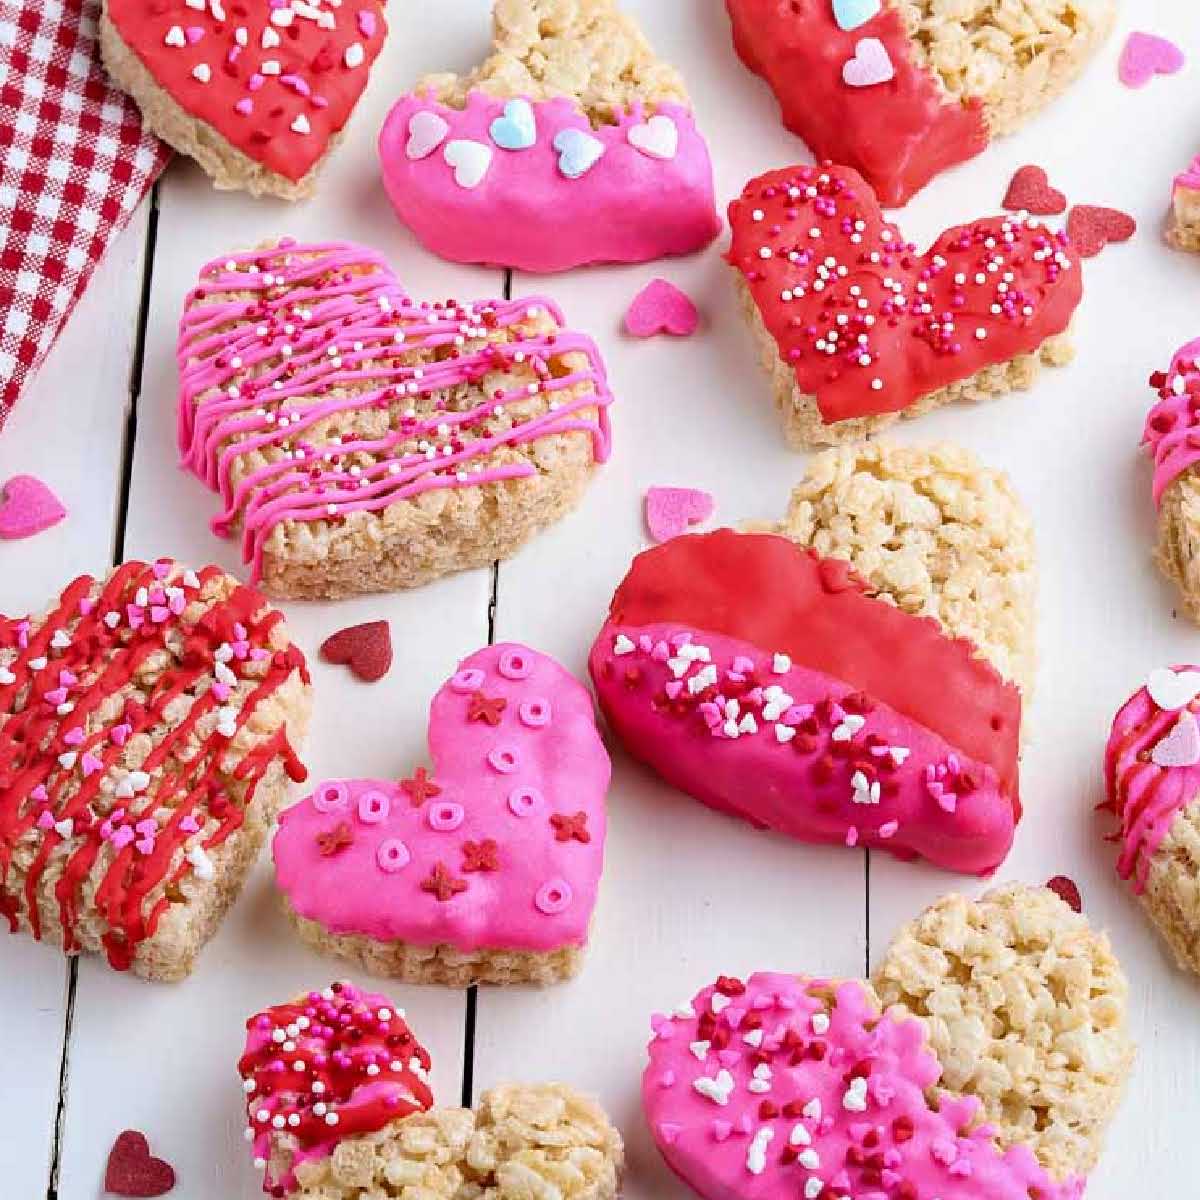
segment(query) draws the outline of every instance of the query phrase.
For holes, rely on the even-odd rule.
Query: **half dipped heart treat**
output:
[[[430,1084],[431,1058],[405,1022],[405,1013],[384,996],[337,981],[248,1018],[245,1049],[238,1065],[246,1102],[246,1139],[252,1143],[255,1167],[264,1172],[264,1193],[279,1200],[363,1200],[388,1197],[518,1200],[532,1196],[570,1200],[612,1200],[625,1154],[620,1136],[596,1103],[563,1084],[504,1084],[485,1091],[476,1109],[436,1107]]]
[[[161,980],[182,979],[234,900],[292,783],[306,778],[295,752],[306,732],[311,700],[306,664],[277,611],[259,594],[213,566],[197,571],[162,560],[126,563],[101,580],[84,575],[70,584],[44,616],[0,618],[0,914],[12,929],[61,945],[67,953],[103,953],[114,968]]]
[[[1004,478],[953,447],[913,450],[874,445],[822,455],[794,493],[791,512],[775,533],[720,531],[673,539],[638,556],[616,593],[590,657],[590,670],[606,719],[627,750],[673,785],[713,808],[805,841],[876,847],[966,873],[989,874],[1005,859],[1019,819],[1018,766],[1023,691],[1032,661],[1032,540],[1029,523]]]
[[[568,329],[557,305],[544,297],[437,303],[411,298],[381,255],[353,243],[299,243],[287,240],[208,262],[184,305],[177,350],[180,379],[178,435],[183,464],[220,495],[222,508],[212,527],[223,536],[240,535],[244,559],[270,594],[295,598],[326,598],[415,586],[457,569],[488,566],[577,505],[594,471],[610,455],[609,391],[603,362],[592,339]]]
[[[505,644],[485,648],[466,659],[433,700],[429,726],[430,767],[418,767],[399,780],[330,780],[283,814],[273,845],[278,884],[302,938],[319,948],[354,960],[374,971],[409,981],[465,985],[474,983],[557,982],[579,970],[602,870],[610,764],[595,725],[589,692],[555,661],[524,646]]]
[[[1011,133],[1073,83],[1106,38],[1116,18],[1116,0],[979,0],[966,4],[948,0],[726,0],[736,50],[748,68],[765,79],[779,102],[783,123],[802,138],[818,160],[829,159],[861,171],[888,207],[900,206],[939,173],[982,152],[994,137]]]
[[[175,148],[195,159],[219,187],[296,200],[312,193],[319,167],[342,133],[367,83],[370,69],[382,49],[387,27],[379,0],[215,0],[104,0],[99,36],[105,67],[117,85],[137,101],[147,127]]]
[[[1063,365],[1073,357],[1068,328],[1083,295],[1079,261],[1065,235],[1030,219],[1011,215],[978,220],[944,231],[924,254],[884,217],[871,187],[851,168],[828,165],[789,167],[753,179],[728,209],[732,238],[727,257],[791,446],[800,448],[861,438],[903,417],[910,418],[947,403],[988,398],[1031,386],[1043,364]]]
[[[495,0],[493,54],[469,76],[435,75],[423,79],[393,107],[380,134],[379,149],[384,182],[397,214],[427,248],[447,260],[508,266],[539,273],[560,271],[594,262],[638,262],[697,251],[710,243],[718,232],[711,162],[679,73],[656,57],[637,24],[609,0]]]
[[[1135,1053],[1126,1028],[1127,984],[1106,940],[1047,889],[1010,885],[975,901],[947,896],[900,933],[871,982],[768,973],[721,978],[668,1015],[655,1015],[642,1101],[654,1140],[671,1169],[705,1200],[850,1200],[1077,1200],[1097,1159]]]
[[[1130,885],[1153,924],[1159,929],[1180,967],[1200,974],[1200,719],[1200,667],[1192,664],[1151,670],[1144,685],[1117,713],[1105,752],[1106,810],[1117,820],[1118,872]]]

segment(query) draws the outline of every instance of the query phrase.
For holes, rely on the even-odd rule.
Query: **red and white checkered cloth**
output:
[[[110,85],[101,64],[98,41],[99,0],[0,0],[0,428],[6,420],[26,381],[53,344],[107,246],[137,206],[169,158],[169,149],[142,128],[135,102]]]

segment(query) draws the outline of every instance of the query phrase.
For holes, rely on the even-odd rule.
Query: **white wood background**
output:
[[[1037,882],[1062,871],[1079,881],[1091,919],[1110,930],[1132,982],[1132,1023],[1143,1052],[1089,1197],[1193,1196],[1200,1162],[1200,1028],[1197,983],[1175,972],[1116,874],[1093,807],[1101,795],[1101,754],[1112,713],[1155,664],[1200,658],[1200,632],[1173,617],[1171,592],[1152,570],[1149,468],[1137,450],[1150,373],[1200,330],[1200,261],[1167,251],[1160,236],[1170,177],[1200,148],[1200,14],[1192,0],[1127,0],[1121,28],[1081,85],[1022,134],[932,185],[904,214],[905,227],[922,243],[944,226],[996,209],[1015,166],[1039,161],[1073,200],[1125,207],[1142,222],[1137,239],[1087,265],[1076,362],[1022,397],[932,415],[900,432],[906,440],[957,438],[1010,472],[1036,517],[1041,559],[1041,675],[1022,783],[1028,813],[1002,875]],[[286,605],[297,638],[312,652],[327,633],[362,619],[389,618],[397,652],[392,675],[372,688],[316,661],[317,719],[307,758],[313,776],[398,773],[423,759],[426,704],[458,660],[490,637],[528,640],[580,673],[609,596],[642,541],[641,496],[651,484],[702,486],[716,493],[721,523],[780,513],[804,462],[784,447],[716,246],[703,256],[659,265],[581,271],[546,281],[514,276],[513,294],[545,288],[604,348],[617,397],[615,454],[578,512],[497,570],[466,574],[413,593],[328,605]],[[0,607],[10,613],[36,610],[69,576],[102,571],[117,557],[163,554],[240,569],[235,547],[208,534],[215,499],[176,469],[174,334],[183,295],[208,257],[275,235],[358,239],[388,252],[414,295],[501,295],[504,273],[446,265],[427,256],[391,215],[375,165],[374,136],[392,100],[423,71],[469,68],[488,48],[487,0],[391,5],[391,38],[317,199],[298,207],[214,192],[191,164],[177,161],[102,266],[73,321],[0,440],[0,478],[32,470],[58,489],[72,511],[68,521],[31,542],[0,544]],[[636,1200],[685,1194],[660,1163],[641,1121],[638,1092],[650,1011],[675,1004],[719,973],[774,969],[850,975],[880,957],[894,928],[943,891],[985,885],[861,852],[808,848],[736,825],[663,787],[616,753],[608,864],[589,962],[577,982],[551,990],[456,992],[390,987],[435,1059],[435,1089],[444,1104],[506,1078],[561,1078],[599,1094],[625,1133],[631,1158],[625,1193]],[[235,1066],[246,1014],[346,971],[299,946],[280,914],[265,860],[188,983],[158,987],[14,938],[0,941],[0,1190],[7,1200],[93,1200],[116,1132],[139,1127],[179,1172],[178,1200],[251,1200],[260,1187],[245,1147]],[[772,97],[736,63],[718,0],[627,0],[661,51],[684,68],[715,158],[722,207],[754,173],[807,156],[778,124]],[[627,302],[656,273],[683,285],[703,308],[704,329],[690,341],[631,342],[618,331]],[[1196,55],[1183,74],[1132,93],[1116,83],[1116,55],[1131,22],[1172,36]]]

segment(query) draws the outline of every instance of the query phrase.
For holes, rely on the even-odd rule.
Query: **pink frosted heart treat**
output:
[[[433,700],[428,730],[432,768],[419,767],[398,782],[364,779],[327,781],[282,816],[274,847],[277,881],[301,935],[308,942],[395,978],[460,986],[480,982],[552,982],[572,976],[580,966],[603,863],[610,762],[595,726],[591,695],[555,661],[523,646],[508,643],[487,648],[466,659]]]
[[[67,516],[67,509],[50,488],[38,478],[28,475],[18,475],[11,478],[3,487],[3,497],[0,501],[0,539],[13,540],[31,537],[57,524]]]

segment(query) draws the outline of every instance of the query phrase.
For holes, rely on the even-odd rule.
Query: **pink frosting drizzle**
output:
[[[419,945],[449,944],[466,951],[487,947],[540,951],[585,943],[603,864],[605,804],[611,766],[595,725],[590,693],[554,660],[518,644],[504,644],[483,649],[465,660],[432,702],[428,733],[433,772],[418,771],[399,783],[363,779],[325,782],[310,796],[283,813],[273,847],[278,883],[297,912],[335,933],[363,934],[380,941],[401,940]]]
[[[422,94],[407,93],[391,110],[380,133],[379,150],[385,186],[399,217],[433,253],[454,261],[505,265],[535,272],[555,272],[594,262],[638,262],[697,251],[710,243],[722,227],[715,211],[712,168],[707,147],[689,110],[673,103],[657,105],[651,118],[641,105],[613,114],[614,122],[595,128],[574,101],[563,96],[531,104],[535,141],[524,149],[506,149],[495,141],[491,129],[511,101],[472,91],[463,110],[452,109]],[[463,186],[445,157],[445,147],[456,140],[474,143],[476,156],[488,159],[485,173],[474,186]],[[564,135],[594,141],[603,153],[577,177],[569,177],[560,166],[562,151],[555,143]],[[410,144],[412,118],[421,113],[435,114],[447,130],[431,147],[427,138]],[[645,131],[658,117],[674,126],[674,133],[652,153],[637,147],[636,140],[655,146]],[[668,126],[658,123],[653,130],[666,133]]]
[[[1200,460],[1200,338],[1188,343],[1177,351],[1167,373],[1157,372],[1151,378],[1151,385],[1160,397],[1148,415],[1144,429],[1143,442],[1154,456],[1153,498],[1156,505],[1160,505],[1165,491],[1173,481]]]
[[[758,973],[745,982],[724,976],[670,1016],[656,1014],[643,1083],[643,1106],[656,1144],[671,1168],[705,1200],[923,1200],[1078,1200],[1085,1184],[1079,1177],[1060,1183],[1051,1178],[1024,1144],[1000,1151],[987,1124],[972,1128],[981,1106],[975,1096],[942,1097],[936,1110],[925,1097],[942,1072],[917,1020],[879,1015],[859,982],[832,983],[777,973]],[[833,991],[832,1005],[812,991]]]
[[[1122,707],[1115,718],[1105,752],[1106,807],[1120,822],[1120,829],[1114,838],[1122,844],[1117,866],[1120,877],[1131,882],[1137,895],[1145,890],[1151,860],[1167,834],[1176,815],[1200,795],[1200,763],[1184,767],[1163,767],[1150,760],[1155,747],[1171,733],[1183,712],[1200,713],[1200,702],[1193,700],[1182,710],[1164,710],[1157,705],[1145,686]],[[1175,672],[1199,672],[1198,666],[1175,666]]]
[[[596,462],[606,461],[611,443],[607,409],[612,400],[600,355],[591,339],[571,331],[517,336],[504,344],[481,341],[492,328],[514,329],[532,312],[544,310],[561,326],[563,314],[546,298],[434,304],[410,300],[381,256],[350,243],[301,244],[285,239],[275,249],[234,254],[207,264],[185,304],[177,352],[181,380],[177,431],[183,464],[221,495],[225,510],[213,521],[214,532],[224,537],[240,521],[244,556],[258,580],[267,539],[281,523],[339,519],[358,511],[377,512],[431,490],[484,485],[536,475],[535,463],[524,460],[486,467],[482,461],[497,451],[576,431],[590,433]],[[529,397],[527,391],[492,391],[470,410],[454,411],[437,399],[425,416],[410,407],[415,397],[428,397],[504,369],[517,360],[533,364],[539,393],[553,395],[587,382],[592,390],[532,418],[504,423],[505,406]],[[386,431],[375,437],[313,444],[305,432],[333,414],[373,409],[389,413]],[[233,482],[236,459],[266,449],[287,453]],[[556,375],[549,363],[572,351],[586,356],[587,369]],[[345,465],[346,455],[373,455],[370,466]],[[249,298],[229,298],[234,291],[253,293]]]
[[[1200,190],[1200,156],[1196,156],[1184,171],[1180,172],[1175,178],[1173,184],[1173,190],[1177,191],[1181,189]]]
[[[608,621],[592,649],[591,672],[604,712],[630,754],[652,765],[668,782],[716,809],[806,841],[878,847],[906,859],[919,855],[947,868],[968,873],[989,873],[1003,860],[1012,844],[1016,822],[1012,803],[1001,793],[994,769],[962,753],[920,723],[823,672],[801,666],[741,639],[667,624],[627,627]]]

